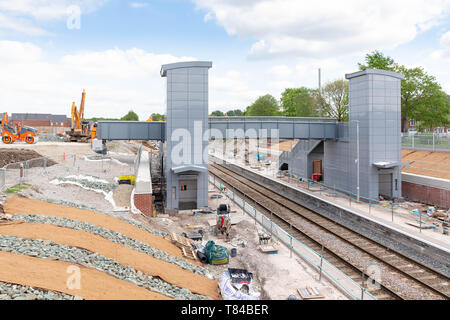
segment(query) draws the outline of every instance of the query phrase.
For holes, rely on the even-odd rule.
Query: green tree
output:
[[[320,115],[332,118],[336,118],[340,122],[348,121],[348,109],[347,107],[349,99],[349,91],[348,82],[345,80],[337,80],[332,82],[328,82],[322,90],[322,92],[316,91],[315,94],[315,99],[320,108]]]
[[[381,52],[375,51],[365,57],[366,65],[358,64],[360,69],[373,68],[397,72],[402,74],[406,77],[401,86],[402,132],[406,132],[408,128],[408,123],[409,119],[414,119],[419,122],[419,128],[430,128],[438,126],[443,126],[448,124],[448,117],[449,113],[448,100],[444,98],[446,95],[434,76],[427,74],[422,67],[408,68],[405,66],[397,64],[392,58],[384,56]]]
[[[435,77],[428,74],[421,67],[411,68],[407,68],[404,66],[398,66],[397,71],[405,76],[405,81],[403,81],[401,90],[402,96],[402,131],[406,133],[408,126],[408,119],[414,119],[419,122],[420,129],[437,127],[438,126],[444,126],[448,124],[448,116],[450,112],[449,102],[447,96],[443,91],[441,87],[437,82]]]
[[[235,116],[243,116],[244,114],[244,112],[243,111],[239,109],[234,109],[236,110],[231,110],[226,113],[226,115],[230,117]]]
[[[213,112],[212,111],[211,116],[221,117],[224,116],[224,113],[221,111],[218,110]]]
[[[162,121],[166,119],[166,116],[163,114],[156,113],[152,113],[150,117],[151,117],[153,121]]]
[[[376,50],[371,53],[366,55],[365,58],[365,64],[358,63],[358,66],[360,70],[372,69],[378,69],[382,70],[395,71],[397,66],[395,62],[391,57],[387,56],[386,56],[382,53],[380,51]]]
[[[130,110],[125,116],[120,119],[120,120],[125,121],[139,121],[139,117],[138,116],[134,111]]]
[[[247,108],[246,115],[249,116],[276,116],[280,115],[280,107],[277,100],[271,95],[267,93],[267,95],[259,97],[252,105]]]
[[[283,111],[283,116],[294,117],[313,117],[318,115],[317,105],[313,96],[314,90],[304,87],[293,89],[289,88],[284,91],[281,96],[281,104]]]
[[[96,117],[92,117],[94,118],[87,119],[87,120],[95,122],[102,121],[118,121],[121,119],[114,118],[110,118]]]

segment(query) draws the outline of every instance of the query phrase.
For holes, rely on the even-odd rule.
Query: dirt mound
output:
[[[23,149],[18,149],[0,148],[0,168],[8,164],[16,163],[38,158],[42,158],[43,156],[37,152],[33,150]],[[44,167],[44,159],[38,159],[40,160],[35,160],[29,163],[29,167]],[[47,159],[47,167],[52,166],[56,164],[56,162],[50,159]]]
[[[444,179],[450,179],[450,153],[446,152],[437,152],[417,150],[402,149],[402,159],[404,163],[410,164],[411,167],[403,167],[402,170],[403,172],[415,174],[422,175]]]

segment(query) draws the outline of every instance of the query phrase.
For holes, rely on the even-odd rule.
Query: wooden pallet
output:
[[[274,254],[278,253],[278,249],[274,247],[276,246],[270,245],[265,245],[263,244],[259,246],[259,249],[262,253],[267,254]]]
[[[173,232],[169,234],[169,240],[178,247],[181,248],[185,248],[189,250],[192,248],[192,243],[190,239],[180,236]]]
[[[183,246],[181,249],[184,257],[189,259],[196,260],[197,260],[197,256],[195,252],[193,250],[184,248]]]
[[[310,287],[308,286],[304,288],[298,288],[297,290],[302,299],[306,300],[315,299],[321,299],[325,298],[316,287]]]

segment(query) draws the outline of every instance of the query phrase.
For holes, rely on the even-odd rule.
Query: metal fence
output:
[[[358,196],[353,192],[324,184],[319,182],[314,182],[300,177],[294,174],[289,171],[283,174],[279,170],[277,174],[278,163],[274,162],[269,166],[261,167],[259,174],[264,174],[270,176],[275,179],[280,179],[295,187],[311,192],[329,202],[324,196],[328,196],[339,197],[348,202],[348,207],[355,211],[373,216],[373,209],[379,209],[388,215],[382,219],[388,221],[395,222],[397,217],[403,218],[414,224],[417,224],[421,233],[423,229],[430,229],[441,234],[448,235],[450,227],[450,222],[437,219],[421,213],[418,214],[400,207],[395,203],[391,201],[380,201],[376,199],[367,198],[362,196],[357,200]],[[235,159],[222,160],[226,163],[234,163],[246,166]],[[367,206],[360,206],[364,204]],[[251,168],[246,170],[252,170]]]
[[[355,300],[376,300],[376,298],[365,289],[344,273],[326,260],[323,256],[315,251],[292,236],[280,227],[269,218],[245,200],[245,197],[241,197],[229,188],[225,188],[224,193],[234,202],[255,220],[255,223],[258,223],[274,236],[276,237],[289,248],[291,255],[295,253],[320,273],[320,277],[324,275],[338,287],[342,289],[348,296]],[[220,190],[225,186],[223,181],[214,175],[210,174],[209,181]],[[373,279],[369,278],[367,284]]]
[[[407,210],[399,207],[396,203],[389,201],[381,201],[361,196],[359,201],[357,201],[357,195],[349,191],[338,188],[334,186],[329,186],[319,182],[304,181],[293,174],[287,174],[288,183],[293,183],[298,187],[314,192],[322,196],[324,194],[328,196],[338,196],[348,200],[348,206],[354,210],[362,213],[371,215],[374,208],[379,209],[389,214],[391,218],[391,222],[395,222],[396,217],[400,217],[410,221],[412,223],[418,223],[420,232],[421,232],[423,228],[431,229],[436,232],[447,235],[450,228],[450,222],[437,219],[421,213],[408,212]],[[356,204],[362,204],[360,203],[368,205],[366,211],[362,210],[360,205],[356,209]]]
[[[402,134],[402,147],[405,148],[419,150],[424,150],[439,151],[450,152],[450,135],[431,133],[429,134],[413,134],[415,135]]]
[[[63,177],[69,175],[86,175],[104,179],[113,179],[120,175],[134,175],[134,164],[120,162],[119,160],[107,156],[93,155],[89,156],[73,154],[64,154],[59,156],[45,157],[37,158],[15,163],[9,164],[0,169],[0,190],[7,190],[15,186],[26,183],[40,183],[43,179],[48,182],[58,177]]]

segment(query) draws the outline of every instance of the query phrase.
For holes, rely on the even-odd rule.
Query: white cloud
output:
[[[213,14],[210,12],[208,12],[204,17],[204,22],[207,22],[213,19]]]
[[[252,88],[249,84],[254,84],[254,79],[256,75],[252,75],[233,70],[228,71],[223,75],[218,74],[218,70],[213,65],[213,69],[210,72],[210,85],[209,83],[210,91],[210,111],[213,111],[217,109],[224,111],[231,108],[232,109],[239,108],[244,109],[259,96],[265,94],[261,89],[255,89],[253,85]]]
[[[428,70],[434,75],[439,74],[438,80],[445,91],[450,95],[450,34],[450,30],[441,36],[440,41],[440,48],[431,52],[429,56],[429,59],[425,59],[425,64]]]
[[[276,77],[283,78],[290,76],[292,73],[292,71],[288,66],[284,65],[276,65],[268,70],[268,74]]]
[[[79,105],[82,89],[86,88],[86,116],[121,117],[131,109],[135,110],[142,119],[146,118],[153,112],[165,112],[165,80],[160,75],[160,69],[162,64],[196,59],[189,57],[178,57],[167,54],[156,54],[147,52],[141,49],[134,48],[126,50],[115,49],[97,52],[85,52],[66,55],[51,62],[46,62],[46,52],[34,44],[12,41],[0,41],[0,68],[2,76],[0,80],[0,110],[10,112],[43,112],[69,115],[72,101]]]
[[[230,35],[238,35],[242,37],[256,40],[249,52],[252,58],[264,58],[286,56],[324,57],[332,54],[336,56],[351,53],[357,53],[375,49],[390,49],[414,39],[418,34],[440,23],[450,13],[450,0],[381,0],[377,1],[369,0],[349,0],[345,1],[325,0],[318,2],[313,2],[306,0],[251,0],[247,1],[229,0],[193,0],[199,8],[213,12],[218,24],[223,26]]]
[[[431,59],[435,61],[436,62],[450,63],[450,31],[447,32],[441,36],[440,40],[441,48],[437,50],[434,50],[430,55]]]
[[[449,31],[442,35],[442,36],[440,40],[441,45],[444,47],[450,48],[450,31]]]
[[[130,5],[132,8],[142,8],[148,6],[148,3],[144,2],[131,2]]]
[[[279,92],[283,92],[286,88],[292,88],[296,87],[294,83],[292,81],[280,80],[278,81],[272,81],[268,83],[268,87],[273,90],[275,90]]]
[[[39,27],[39,23],[47,21],[68,19],[69,15],[68,9],[72,6],[78,6],[83,14],[88,14],[96,10],[110,0],[13,0],[0,0],[0,29],[18,32],[34,36],[47,34],[43,29]]]
[[[117,49],[113,49],[99,52],[88,52],[78,53],[71,55],[66,55],[61,59],[62,65],[74,71],[87,76],[100,77],[131,78],[144,77],[150,74],[154,74],[158,75],[162,64],[175,62],[195,60],[193,57],[184,57],[178,58],[168,54],[157,54],[149,53],[141,49],[135,48],[124,50]]]
[[[40,60],[42,56],[42,50],[38,47],[30,43],[25,43],[13,41],[0,40],[0,63],[4,64],[17,63],[25,63],[36,62]]]
[[[0,12],[0,30],[11,30],[26,34],[33,36],[41,36],[46,34],[46,31],[39,27],[35,26],[29,21],[23,18],[11,17]]]

